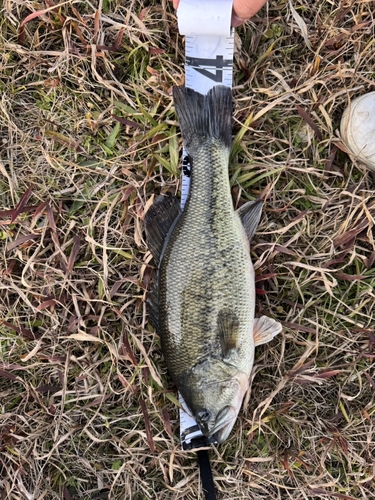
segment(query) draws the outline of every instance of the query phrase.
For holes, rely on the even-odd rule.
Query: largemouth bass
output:
[[[228,436],[235,422],[247,390],[253,363],[255,346],[269,341],[281,331],[281,324],[265,316],[254,320],[255,300],[255,280],[249,245],[261,216],[263,201],[248,202],[235,212],[232,202],[228,171],[228,166],[231,143],[231,122],[232,110],[231,89],[217,85],[205,96],[185,87],[175,87],[173,97],[185,145],[192,167],[190,192],[185,208],[181,211],[177,198],[170,196],[159,196],[145,215],[145,227],[148,244],[158,269],[157,283],[147,299],[150,318],[160,336],[162,350],[169,373],[204,434],[213,442],[223,442]]]

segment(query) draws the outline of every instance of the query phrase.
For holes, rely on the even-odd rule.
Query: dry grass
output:
[[[169,2],[130,0],[43,2],[5,0],[0,15],[0,278],[0,499],[203,499],[194,455],[180,451],[175,391],[167,376],[157,337],[148,325],[143,300],[153,272],[143,235],[143,213],[154,193],[179,190],[180,171],[176,153],[181,144],[171,98],[172,85],[183,83],[183,43]],[[252,250],[258,273],[258,312],[266,312],[285,324],[283,335],[258,350],[251,395],[228,441],[210,452],[219,499],[375,499],[375,433],[374,236],[374,174],[348,159],[337,133],[341,113],[352,97],[373,89],[375,63],[373,1],[294,1],[294,18],[290,3],[273,1],[250,23],[237,30],[235,77],[235,126],[231,172],[234,200],[253,198],[268,185],[273,186]]]

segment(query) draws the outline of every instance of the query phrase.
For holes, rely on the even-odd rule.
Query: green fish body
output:
[[[231,91],[228,87],[216,86],[205,96],[181,86],[174,89],[174,100],[186,148],[192,167],[189,197],[182,213],[176,198],[160,196],[145,216],[145,228],[149,246],[158,267],[157,284],[149,299],[150,316],[161,339],[161,347],[170,374],[205,435],[213,441],[222,442],[227,438],[236,419],[249,384],[249,379],[253,363],[255,346],[272,339],[281,329],[281,325],[274,320],[264,317],[254,320],[255,300],[254,268],[251,261],[249,243],[261,216],[262,204],[260,200],[246,204],[238,211],[234,210],[230,190],[228,167],[231,142]]]

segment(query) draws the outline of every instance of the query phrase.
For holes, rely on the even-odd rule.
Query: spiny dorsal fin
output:
[[[159,315],[158,298],[158,294],[157,283],[154,283],[151,288],[147,295],[146,302],[146,307],[150,322],[154,328],[157,333],[159,332]]]
[[[240,217],[249,241],[250,242],[256,230],[260,220],[262,213],[263,201],[259,199],[248,202],[241,206],[237,211]]]
[[[234,312],[229,309],[224,308],[219,312],[218,321],[219,333],[222,352],[224,358],[229,356],[230,352],[237,349],[239,340],[238,336],[239,332],[239,322],[238,318]]]
[[[153,204],[147,212],[144,219],[144,223],[146,234],[147,243],[157,266],[159,266],[163,248],[168,234],[174,223],[181,213],[179,200],[174,196],[169,195],[167,196],[160,195],[155,200]]]
[[[278,334],[282,331],[282,325],[275,320],[266,316],[262,316],[262,317],[254,319],[253,334],[255,347],[261,345],[270,341]]]

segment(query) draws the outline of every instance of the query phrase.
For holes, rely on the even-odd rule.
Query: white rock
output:
[[[340,129],[342,138],[348,148],[354,157],[369,168],[375,171],[375,92],[370,92],[359,97],[353,100],[343,114]]]

